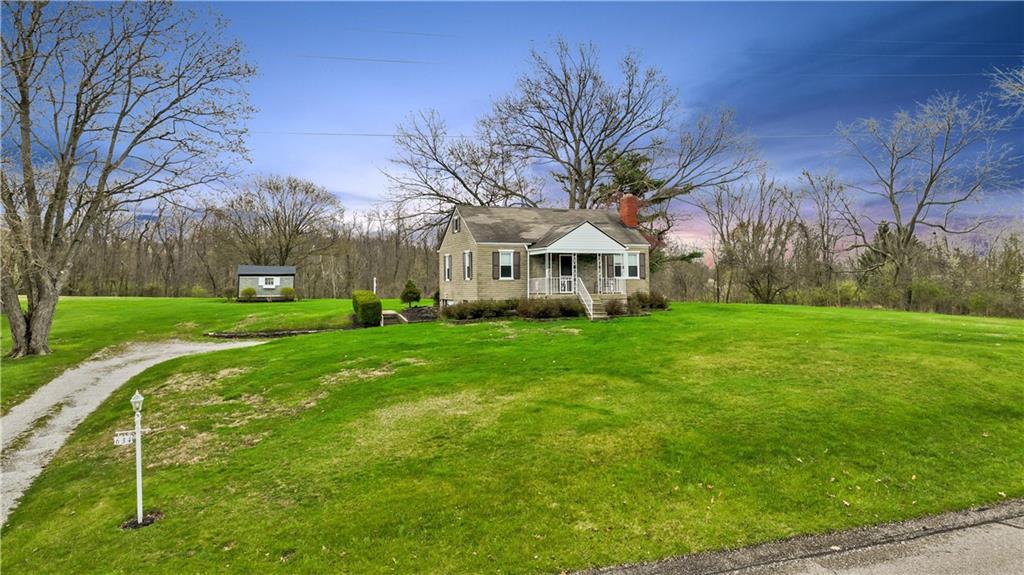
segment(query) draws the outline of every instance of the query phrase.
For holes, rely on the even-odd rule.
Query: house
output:
[[[461,205],[454,207],[439,248],[439,293],[442,306],[468,301],[560,297],[579,298],[591,318],[603,315],[604,302],[613,299],[625,299],[629,294],[649,290],[649,256],[650,244],[637,228],[639,199],[628,193],[620,201],[618,211],[597,209],[508,208]]]
[[[241,297],[244,288],[252,288],[256,290],[255,298],[268,300],[277,299],[283,299],[282,289],[295,287],[296,268],[292,266],[273,266],[239,265],[237,269],[237,296]]]

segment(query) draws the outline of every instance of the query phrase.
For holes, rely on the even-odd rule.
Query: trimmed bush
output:
[[[382,310],[382,305],[380,299],[371,291],[354,291],[352,294],[352,304],[355,322],[362,327],[368,327],[379,326],[381,322]]]
[[[662,294],[658,292],[637,292],[627,298],[627,308],[632,315],[643,311],[655,309],[668,309],[668,299]]]
[[[533,319],[542,319],[580,317],[585,315],[585,309],[576,299],[562,298],[558,299],[485,300],[450,305],[443,309],[442,314],[444,318],[456,320],[493,319],[517,316]]]
[[[435,290],[435,291],[432,296],[432,304],[435,308],[440,306],[440,294],[439,290]]]
[[[242,289],[240,293],[239,300],[244,301],[253,301],[256,296],[256,289],[251,287],[247,287]]]
[[[410,307],[414,303],[418,303],[421,299],[422,293],[420,289],[416,286],[412,280],[408,280],[405,285],[400,297],[401,301]]]
[[[282,298],[286,301],[296,301],[296,292],[294,288],[290,287],[285,287],[281,289],[281,294]]]
[[[576,299],[559,298],[557,299],[521,299],[517,304],[518,314],[523,317],[539,319],[570,317],[579,317],[585,315],[585,309]]]
[[[605,305],[605,311],[607,315],[611,317],[625,315],[626,313],[626,307],[621,299],[614,299],[606,302]]]
[[[499,318],[515,315],[518,302],[514,300],[480,300],[450,305],[442,309],[442,316],[448,319],[461,320]]]

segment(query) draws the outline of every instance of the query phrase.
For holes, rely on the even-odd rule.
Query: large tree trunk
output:
[[[36,290],[29,302],[29,308],[27,316],[29,330],[28,339],[28,355],[45,355],[50,354],[49,339],[54,313],[60,294],[49,285],[44,288]]]
[[[0,297],[2,301],[3,313],[8,317],[12,344],[9,357],[15,358],[25,356],[28,352],[29,347],[28,336],[28,324],[25,312],[21,307],[16,288],[11,277],[5,276],[0,282],[2,290]]]

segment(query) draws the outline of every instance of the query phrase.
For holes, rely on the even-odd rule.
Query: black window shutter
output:
[[[499,279],[500,273],[500,253],[497,251],[492,251],[492,279],[496,280]]]
[[[469,252],[465,254],[468,258],[468,279],[473,279],[473,252]]]
[[[646,266],[647,254],[641,253],[639,256],[639,277],[642,279],[646,279],[647,275]]]
[[[517,251],[513,253],[513,279],[519,279],[520,277],[521,257],[521,253]]]

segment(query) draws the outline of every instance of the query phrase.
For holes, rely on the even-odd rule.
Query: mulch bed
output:
[[[164,513],[159,510],[152,510],[145,513],[140,524],[134,516],[123,522],[120,526],[120,528],[125,530],[132,529],[138,529],[150,525],[164,517]]]
[[[350,325],[345,327],[322,329],[262,331],[258,332],[208,332],[203,335],[210,337],[230,339],[261,338],[273,338],[338,331],[354,329],[356,326]]]
[[[421,307],[414,307],[403,310],[399,312],[409,323],[428,322],[438,320],[438,313],[437,308],[430,306],[423,306]]]

